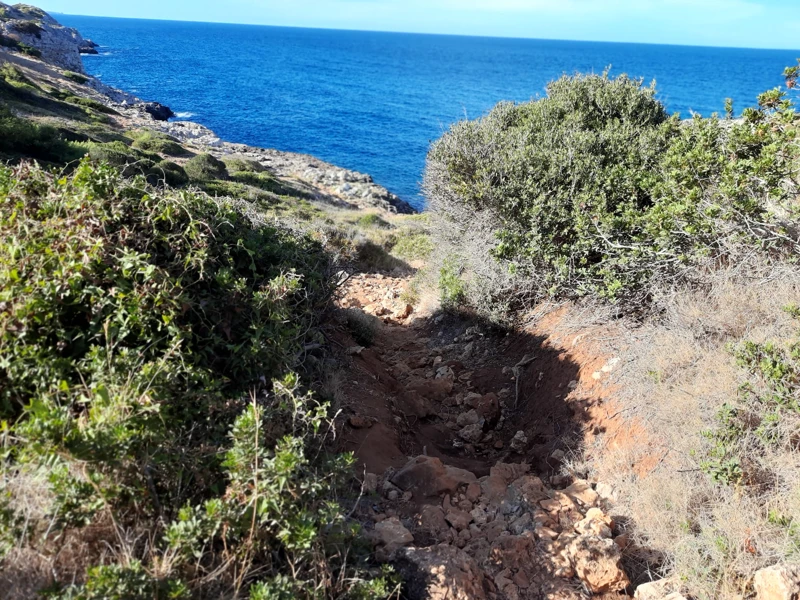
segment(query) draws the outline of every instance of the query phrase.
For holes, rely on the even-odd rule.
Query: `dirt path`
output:
[[[613,388],[607,381],[619,359],[599,355],[592,341],[603,334],[598,329],[565,333],[560,326],[564,310],[555,310],[524,331],[507,334],[455,315],[413,312],[400,299],[409,279],[374,273],[358,273],[346,283],[337,302],[342,309],[361,310],[382,320],[371,346],[362,348],[344,332],[337,341],[346,349],[347,363],[339,389],[343,404],[342,449],[354,452],[364,473],[365,499],[359,504],[360,516],[372,535],[379,558],[390,558],[410,583],[408,593],[412,599],[569,599],[618,596],[631,592],[622,557],[630,542],[624,526],[613,519],[613,488],[570,466],[570,455],[587,447],[599,433],[608,444],[633,443],[638,434],[613,411]]]

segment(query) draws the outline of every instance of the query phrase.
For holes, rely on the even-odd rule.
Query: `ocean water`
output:
[[[372,175],[375,180],[420,209],[424,203],[419,187],[428,148],[455,120],[480,117],[500,100],[525,101],[543,94],[546,83],[564,73],[596,71],[612,66],[612,72],[657,80],[660,98],[671,112],[709,114],[723,111],[725,97],[733,97],[739,110],[754,103],[758,93],[781,84],[783,67],[794,63],[800,52],[783,51],[423,35],[121,19],[58,15],[59,20],[100,44],[100,55],[85,57],[86,70],[111,85],[170,106],[181,117],[204,124],[229,141],[311,154],[333,163]]]

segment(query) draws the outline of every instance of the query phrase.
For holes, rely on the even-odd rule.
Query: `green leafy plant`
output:
[[[769,256],[788,256],[798,251],[798,240],[778,215],[790,211],[795,188],[794,166],[797,155],[793,109],[781,90],[766,93],[759,100],[759,107],[744,111],[744,120],[727,123],[696,117],[686,122],[669,116],[655,97],[655,89],[623,75],[614,79],[605,74],[561,78],[547,86],[547,97],[520,105],[502,103],[481,120],[458,123],[430,149],[424,184],[431,208],[442,223],[432,229],[440,263],[448,254],[458,256],[471,282],[466,291],[468,301],[482,312],[498,298],[480,299],[489,289],[523,303],[545,296],[596,296],[642,308],[649,298],[651,283],[658,280],[687,281],[707,265],[759,247]]]
[[[64,71],[63,76],[67,79],[74,82],[79,84],[84,85],[90,81],[88,77],[79,73],[67,70],[68,71]]]
[[[191,180],[201,182],[211,180],[223,180],[228,178],[227,168],[223,162],[209,154],[200,154],[190,159],[184,166],[185,171],[189,176]]]

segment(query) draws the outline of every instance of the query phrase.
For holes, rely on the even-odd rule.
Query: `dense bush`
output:
[[[231,173],[247,172],[248,173],[261,173],[267,170],[262,164],[255,160],[235,156],[223,158],[223,161],[227,167],[228,171]]]
[[[21,52],[22,53],[37,58],[41,58],[41,51],[28,45],[6,36],[0,35],[0,46]]]
[[[175,138],[166,134],[150,130],[143,130],[138,132],[134,132],[134,138],[133,147],[149,152],[154,152],[171,156],[184,156],[188,152],[178,142]]]
[[[797,245],[778,215],[789,208],[795,185],[792,176],[796,155],[794,115],[779,92],[777,101],[769,95],[762,96],[760,108],[745,111],[742,122],[695,118],[685,123],[666,114],[653,89],[627,77],[589,76],[564,77],[548,85],[547,97],[523,105],[501,104],[479,121],[457,123],[430,151],[425,180],[430,207],[443,221],[435,230],[439,263],[449,260],[460,267],[467,291],[464,298],[483,312],[506,311],[547,294],[565,296],[595,295],[632,302],[646,299],[650,281],[680,280],[703,262],[730,259],[733,245],[743,243],[770,250],[792,251]]]
[[[162,160],[159,155],[145,152],[129,147],[124,142],[116,141],[102,144],[90,144],[88,152],[88,156],[97,163],[106,163],[112,166],[120,168],[124,176],[133,176],[139,174],[147,174]]]
[[[228,178],[228,174],[225,163],[209,154],[200,154],[187,161],[184,167],[191,180],[201,182],[211,180],[219,179],[223,180]]]
[[[50,126],[40,125],[13,115],[6,106],[0,106],[0,152],[15,157],[23,156],[49,162],[64,163],[79,159],[86,152],[81,147],[65,140],[58,130]]]
[[[347,553],[353,531],[336,502],[349,457],[328,458],[323,451],[327,409],[302,390],[298,378],[291,373],[328,295],[328,260],[318,243],[263,223],[255,212],[245,216],[230,204],[196,194],[149,188],[142,179],[122,180],[113,168],[84,161],[71,177],[58,179],[35,167],[0,168],[0,398],[4,455],[0,476],[5,491],[0,502],[0,548],[9,553],[26,546],[46,554],[54,539],[65,531],[111,549],[94,556],[95,563],[76,565],[78,581],[55,579],[53,597],[78,598],[228,597],[242,592],[273,598],[378,597],[386,594],[386,580],[377,572],[366,579],[356,575],[356,557]],[[32,502],[17,478],[43,475],[50,492]],[[45,513],[27,513],[34,504]]]
[[[63,74],[65,78],[69,80],[79,84],[84,85],[89,81],[88,77],[79,73],[67,70]]]
[[[152,176],[156,177],[158,181],[163,181],[167,186],[179,187],[189,183],[189,178],[184,169],[176,163],[164,160],[156,164],[149,172]]]
[[[104,114],[119,115],[119,113],[113,109],[105,105],[98,101],[88,98],[68,95],[63,100],[67,102],[79,106],[85,107]]]

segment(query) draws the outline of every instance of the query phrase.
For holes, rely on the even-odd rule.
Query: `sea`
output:
[[[737,111],[753,105],[758,94],[781,84],[783,68],[796,62],[800,51],[745,49],[389,33],[56,15],[59,20],[100,44],[99,55],[83,57],[86,70],[110,85],[171,107],[179,118],[202,123],[227,141],[314,155],[326,161],[371,175],[376,181],[421,210],[425,205],[420,186],[429,145],[458,120],[479,118],[500,101],[524,102],[544,95],[546,83],[566,73],[601,72],[605,69],[657,82],[658,96],[670,111],[687,117],[694,112],[705,116],[724,111],[724,98],[733,97]]]

